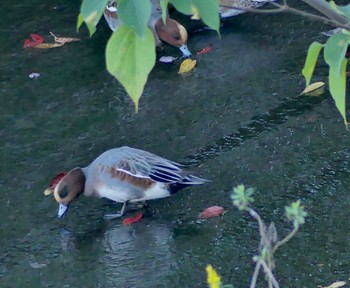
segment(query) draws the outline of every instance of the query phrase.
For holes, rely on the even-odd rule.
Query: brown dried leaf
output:
[[[323,82],[315,82],[315,83],[308,85],[300,95],[317,96],[319,96],[323,94],[324,93],[325,83]]]
[[[59,47],[64,45],[64,43],[42,43],[40,44],[39,44],[35,46],[34,47],[34,48],[47,49]]]
[[[66,43],[71,42],[82,41],[78,38],[74,38],[64,37],[59,37],[55,36],[51,31],[50,33],[54,38],[55,42],[60,43],[64,43],[62,44]]]

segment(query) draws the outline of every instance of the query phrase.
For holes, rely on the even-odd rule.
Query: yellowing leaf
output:
[[[42,43],[40,44],[39,44],[35,46],[34,47],[34,48],[47,49],[59,47],[64,45],[64,43]]]
[[[195,60],[189,59],[185,59],[181,64],[179,70],[178,74],[179,73],[181,74],[191,71],[196,65],[197,61]]]
[[[342,287],[347,283],[344,281],[338,281],[336,282],[335,282],[329,286],[323,288],[337,288]]]
[[[300,95],[318,96],[322,95],[324,93],[324,89],[325,83],[323,82],[315,82],[315,83],[308,85]]]
[[[207,265],[206,267],[207,277],[207,282],[210,288],[220,288],[221,281],[220,277],[211,265]]]
[[[54,38],[55,42],[60,43],[64,43],[62,44],[70,42],[80,41],[80,39],[79,38],[75,38],[61,37],[56,37],[51,31],[50,33]]]
[[[199,20],[200,18],[199,12],[196,6],[192,5],[191,6],[192,13],[193,15],[191,17],[192,20]]]
[[[44,191],[44,195],[47,196],[53,193],[53,189],[49,188],[48,188]]]

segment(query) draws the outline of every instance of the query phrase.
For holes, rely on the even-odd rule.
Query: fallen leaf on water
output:
[[[196,65],[197,61],[195,60],[189,59],[185,59],[181,64],[179,70],[178,74],[179,73],[181,74],[191,71]]]
[[[54,38],[55,42],[62,43],[64,44],[65,43],[71,42],[82,41],[78,38],[74,38],[64,37],[58,37],[51,32],[50,33]]]
[[[35,269],[45,268],[47,265],[45,264],[41,264],[37,262],[32,262],[31,261],[30,266]]]
[[[36,80],[37,79],[40,77],[40,73],[32,72],[34,73],[29,74],[29,78],[32,79]]]
[[[198,218],[201,219],[208,219],[220,216],[224,212],[224,208],[220,206],[212,206],[207,208],[202,212],[201,212]]]
[[[174,62],[177,58],[178,57],[168,56],[163,56],[159,58],[159,61],[163,63],[170,63]]]
[[[323,82],[318,82],[308,85],[300,95],[318,96],[322,95],[324,93],[324,89],[325,83]]]
[[[209,46],[206,47],[202,49],[197,52],[197,55],[202,55],[210,52],[210,50],[211,52],[213,48],[213,44],[211,43],[210,42]]]
[[[64,45],[64,43],[41,43],[32,47],[35,47],[33,48],[47,49],[59,47]]]
[[[123,219],[123,224],[126,225],[130,225],[130,224],[138,222],[142,217],[143,215],[140,213],[136,214],[134,217],[130,217]]]
[[[46,196],[52,194],[54,190],[54,189],[56,186],[67,173],[68,172],[61,172],[55,176],[51,181],[49,187],[50,188],[48,188],[44,191],[44,195]]]
[[[36,34],[30,34],[30,35],[32,39],[32,40],[29,39],[25,39],[23,48],[35,47],[36,46],[39,44],[43,43],[43,39],[40,35]]]
[[[347,283],[344,281],[339,281],[335,282],[329,286],[325,287],[322,288],[337,288],[342,287]]]

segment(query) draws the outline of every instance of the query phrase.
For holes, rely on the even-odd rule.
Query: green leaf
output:
[[[152,9],[151,5],[150,0],[118,0],[118,15],[123,23],[128,26],[132,28],[140,37],[144,37],[148,22],[150,18],[151,14],[151,9]]]
[[[167,11],[168,2],[170,1],[166,0],[160,0],[160,6],[162,10],[162,17],[163,23],[166,23]]]
[[[343,6],[337,5],[334,1],[330,1],[329,3],[330,7],[337,11],[339,13],[348,18],[350,18],[350,4]]]
[[[344,58],[341,65],[341,71],[335,71],[334,68],[330,67],[329,74],[329,82],[330,92],[332,96],[335,101],[336,106],[338,110],[342,116],[344,120],[345,125],[348,125],[346,115],[346,68],[348,60]]]
[[[183,13],[187,15],[193,15],[194,13],[198,13],[203,22],[207,25],[215,30],[219,33],[220,20],[218,10],[219,12],[219,0],[169,0],[179,12]]]
[[[347,50],[349,42],[349,35],[347,35],[342,33],[338,33],[333,35],[328,39],[328,40],[325,46],[324,51],[324,58],[326,62],[330,67],[333,71],[334,73],[338,73],[340,75],[341,68],[342,62],[345,56],[345,54]]]
[[[76,27],[78,33],[79,29],[84,21],[83,17],[84,16],[80,13],[77,18],[77,25]]]
[[[207,1],[199,0],[191,0],[193,1],[193,5],[196,7],[200,17],[206,25],[215,30],[220,34],[219,30],[220,26],[220,20],[219,13],[214,13],[219,10],[219,0],[205,0]]]
[[[304,211],[304,206],[301,206],[300,204],[300,200],[293,202],[290,206],[286,206],[285,208],[287,219],[293,222],[294,227],[298,227],[303,224],[305,223],[305,217],[306,217],[308,213]]]
[[[307,56],[302,73],[305,78],[306,82],[306,86],[308,86],[310,83],[311,78],[313,74],[316,63],[320,52],[323,47],[323,45],[322,44],[317,42],[313,42],[310,46],[308,50]]]
[[[184,14],[188,15],[192,15],[192,8],[191,8],[193,4],[193,0],[169,0],[170,4],[171,2],[175,8],[175,9]],[[207,0],[210,1],[212,0]]]
[[[81,7],[81,11],[80,12],[88,28],[90,35],[90,37],[94,34],[96,30],[96,26],[102,16],[106,6],[108,2],[108,0],[83,0]]]
[[[148,75],[154,66],[156,58],[154,37],[152,32],[148,27],[143,38],[137,35],[135,31],[126,25],[121,25],[118,30],[114,32],[107,43],[106,52],[106,61],[107,69],[123,86],[135,104],[136,112],[138,109],[138,102],[144,88]]]

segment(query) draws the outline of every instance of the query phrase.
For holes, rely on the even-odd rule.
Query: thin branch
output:
[[[328,24],[338,27],[343,28],[350,31],[350,27],[349,22],[345,17],[337,13],[330,8],[325,6],[324,4],[319,5],[315,4],[324,0],[301,0],[303,1],[311,6],[323,14],[327,16],[327,17],[322,16],[314,14],[293,8],[288,5],[286,0],[284,0],[282,5],[277,3],[271,2],[270,4],[276,7],[275,9],[266,9],[244,8],[240,8],[232,6],[222,5],[219,6],[228,9],[240,10],[248,12],[258,13],[262,14],[283,13],[291,13],[311,19],[321,21]]]
[[[272,252],[273,254],[276,250],[277,251],[278,248],[282,246],[292,238],[297,232],[299,228],[299,226],[294,226],[294,227],[290,234],[289,234],[284,238],[276,243],[277,244],[273,247]]]
[[[266,275],[268,276],[269,280],[271,280],[272,284],[275,288],[279,288],[280,287],[277,281],[272,273],[272,272],[268,266],[267,265],[265,261],[259,260],[259,261],[264,269]]]
[[[261,265],[260,261],[257,261],[254,271],[251,282],[250,287],[251,288],[255,288],[256,286],[258,276]]]

